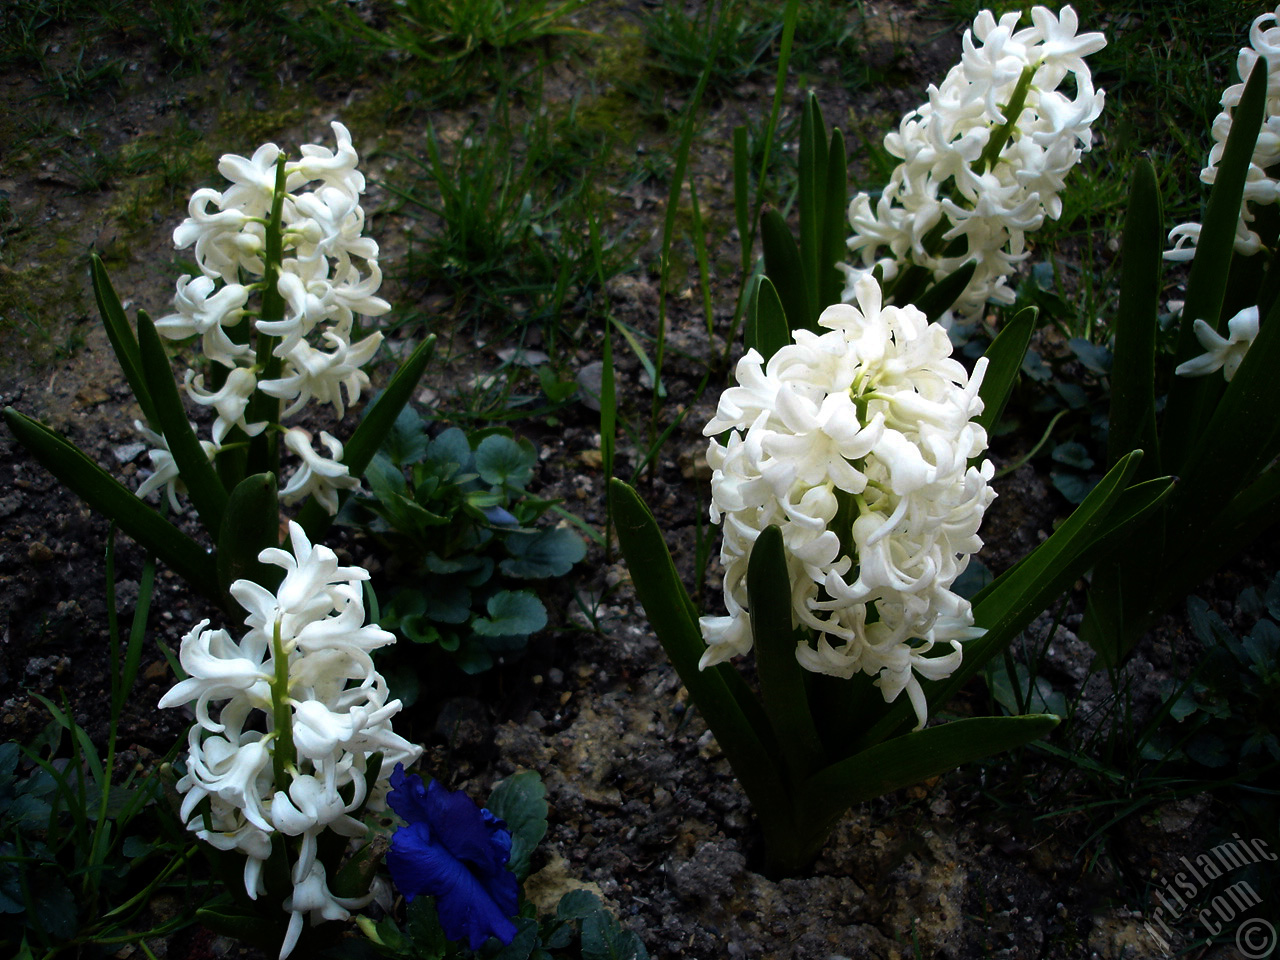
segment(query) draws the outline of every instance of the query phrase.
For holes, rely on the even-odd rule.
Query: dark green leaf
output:
[[[445,956],[448,947],[448,943],[440,923],[433,896],[417,896],[408,906],[406,912],[406,932],[412,944],[415,956],[432,960]]]
[[[562,896],[557,906],[556,913],[557,919],[564,921],[573,921],[580,920],[603,908],[597,896],[588,890],[582,889],[575,889],[569,891]]]
[[[956,721],[891,738],[817,773],[801,788],[800,795],[815,821],[828,821],[844,812],[851,804],[874,798],[947,771],[968,762],[1008,750],[1044,736],[1058,724],[1059,717],[1044,715],[1029,715],[1020,717],[974,718]]]
[[[464,586],[456,582],[446,582],[436,581],[424,595],[425,606],[424,615],[431,621],[450,624],[463,624],[471,617],[471,592]]]
[[[699,662],[706,648],[698,624],[698,614],[679,577],[656,522],[634,489],[616,478],[609,483],[619,541],[640,600],[657,637],[708,724],[762,820],[783,822],[793,813],[783,778],[784,766],[765,711],[735,669],[723,663],[702,670]]]
[[[769,525],[752,545],[747,577],[750,615],[760,682],[765,706],[793,780],[799,782],[820,764],[823,752],[811,712],[806,689],[804,672],[796,658],[797,635],[792,626],[791,589],[781,531],[777,526]]]
[[[1087,448],[1075,441],[1069,441],[1056,446],[1051,455],[1054,461],[1082,470],[1091,469],[1094,465],[1093,459],[1089,456]]]
[[[1082,338],[1071,338],[1068,342],[1069,347],[1083,366],[1091,372],[1101,376],[1111,372],[1113,361],[1112,353],[1105,346],[1099,345]]]
[[[140,353],[137,340],[103,264],[97,253],[90,255],[92,284],[99,312],[109,339],[121,367],[148,424],[155,430],[159,430],[159,421],[142,370]]]
[[[1265,110],[1268,86],[1266,58],[1258,57],[1233,115],[1230,132],[1218,165],[1187,285],[1174,364],[1180,364],[1201,352],[1194,330],[1194,320],[1203,319],[1219,332],[1226,319],[1221,316],[1234,250],[1234,243],[1244,188]],[[1214,398],[1221,392],[1221,381],[1207,377],[1174,377],[1170,384],[1161,439],[1168,456],[1162,466],[1168,472],[1181,474],[1195,444],[1202,438]]]
[[[481,442],[475,453],[476,469],[485,482],[492,485],[511,487],[522,490],[528,485],[532,478],[538,455],[528,439],[515,440],[501,436],[488,436]]]
[[[476,633],[488,637],[515,636],[526,636],[537,632],[546,626],[547,618],[545,609],[539,599],[527,591],[504,591],[493,594],[485,605],[490,617],[477,617],[472,625]]]
[[[999,417],[1026,358],[1034,356],[1026,349],[1034,330],[1037,313],[1034,308],[1027,308],[1019,312],[999,333],[986,352],[988,364],[979,392],[984,406],[982,414],[975,418],[975,422],[990,434]]]
[[[425,425],[421,417],[411,405],[406,404],[398,414],[380,448],[380,453],[386,455],[397,467],[420,462],[426,454],[428,441]]]
[[[604,908],[585,916],[582,922],[582,960],[647,960],[648,956],[643,944],[632,931],[623,931],[615,918]]]
[[[259,562],[258,555],[263,549],[279,546],[279,511],[275,475],[264,473],[247,477],[237,485],[228,499],[222,527],[218,538],[217,563],[219,586],[226,592],[235,580],[246,579],[273,590],[282,579],[284,572],[280,567]]]
[[[785,221],[777,210],[770,208],[761,213],[761,238],[764,254],[765,274],[771,278],[783,306],[786,319],[791,330],[811,328],[816,317],[810,315],[809,297],[799,249]]]
[[[1135,165],[1124,229],[1119,304],[1114,324],[1115,336],[1108,441],[1108,462],[1112,464],[1131,449],[1142,448],[1150,459],[1143,468],[1148,475],[1158,474],[1160,462],[1155,419],[1155,358],[1163,243],[1163,221],[1160,194],[1151,162],[1143,160]]]
[[[914,305],[925,314],[926,318],[931,322],[937,321],[945,312],[953,307],[955,303],[964,292],[976,271],[977,260],[969,260],[954,271],[930,286],[915,298]]]
[[[228,494],[190,424],[162,341],[151,320],[143,310],[138,312],[138,337],[142,372],[156,407],[156,413],[163,435],[188,491],[192,503],[202,523],[212,537],[220,531]]]
[[[1055,488],[1072,504],[1082,504],[1093,487],[1092,483],[1086,478],[1078,474],[1064,471],[1051,471],[1050,478]]]
[[[745,334],[747,347],[756,349],[766,362],[782,347],[793,342],[786,315],[776,289],[768,277],[760,276],[750,304]]]
[[[531,855],[546,834],[548,808],[546,800],[546,788],[536,771],[522,771],[505,779],[494,787],[486,807],[495,815],[505,821],[512,837],[512,847],[508,868],[522,881],[528,877]]]
[[[6,407],[3,412],[5,420],[17,439],[48,470],[97,512],[116,521],[124,532],[155,554],[195,589],[221,603],[214,562],[205,549],[141,501],[68,441],[37,421]]]
[[[506,575],[522,579],[539,579],[565,576],[573,566],[584,558],[586,550],[585,542],[573,531],[563,527],[555,527],[528,534],[524,533],[512,534],[505,539],[505,546],[512,556],[501,561],[500,568]]]

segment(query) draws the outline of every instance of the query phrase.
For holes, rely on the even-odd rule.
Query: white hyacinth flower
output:
[[[976,272],[953,309],[965,320],[975,319],[988,301],[1011,304],[1015,298],[1006,281],[1026,255],[1026,235],[1060,214],[1064,177],[1091,146],[1090,126],[1103,109],[1104,92],[1095,90],[1084,58],[1106,46],[1102,33],[1078,33],[1078,17],[1069,5],[1058,14],[1039,6],[1031,10],[1032,25],[1018,30],[1021,14],[1015,11],[997,18],[983,10],[964,34],[962,59],[938,86],[929,86],[927,102],[910,113],[884,138],[885,151],[901,160],[873,207],[871,195],[859,192],[849,204],[850,249],[859,262],[840,266],[848,277],[843,299],[853,300],[858,279],[880,266],[885,282],[895,278],[906,264],[927,268],[937,281],[975,258]],[[1025,90],[1025,104],[1017,117],[1004,115],[1020,90]],[[995,158],[988,155],[1008,123],[1014,127]],[[1073,90],[1070,96],[1058,89],[1069,76]],[[934,230],[945,222],[946,228],[939,237]]]
[[[191,196],[187,218],[173,232],[177,248],[193,247],[199,275],[178,280],[172,313],[155,322],[158,332],[172,340],[196,338],[206,358],[229,369],[222,386],[206,390],[204,374],[188,369],[184,379],[191,400],[216,410],[211,445],[214,451],[260,433],[271,426],[268,442],[274,449],[276,424],[297,414],[312,401],[330,405],[340,419],[371,383],[361,367],[372,360],[383,337],[378,332],[352,343],[357,315],[373,317],[389,312],[391,305],[376,295],[382,280],[377,242],[363,235],[365,215],[359,201],[366,185],[348,129],[334,121],[335,148],[304,144],[297,160],[283,160],[279,146],[265,143],[249,157],[225,154],[217,167],[230,184],[222,191],[204,187]],[[286,446],[303,460],[281,495],[290,504],[312,493],[331,514],[337,510],[337,491],[357,486],[340,460],[342,447],[326,433],[321,436],[333,459],[317,455],[300,434],[286,433]],[[165,447],[158,443],[152,455],[157,470],[140,493],[165,485],[172,505],[178,509],[176,469]],[[263,317],[254,296],[276,302],[279,309]],[[274,275],[277,299],[266,297],[266,276]],[[266,416],[252,423],[245,421],[251,404]],[[267,264],[268,233],[272,236],[272,263]]]
[[[1207,352],[1177,366],[1174,374],[1184,376],[1203,376],[1221,369],[1227,382],[1232,380],[1253,341],[1257,337],[1260,326],[1259,308],[1255,305],[1242,310],[1228,321],[1228,337],[1224,338],[1202,319],[1195,319],[1194,331],[1201,345]]]
[[[282,906],[291,916],[280,957],[289,955],[308,915],[312,922],[343,917],[369,900],[335,898],[327,887],[324,865],[317,859],[319,836],[328,829],[344,837],[361,836],[366,828],[351,815],[364,805],[377,811],[385,804],[385,782],[397,763],[411,764],[422,751],[392,731],[391,721],[401,708],[374,667],[369,651],[394,642],[394,636],[365,621],[360,582],[369,576],[362,568],[340,566],[332,550],[309,541],[298,524],[290,523],[291,550],[264,549],[258,560],[285,568],[286,577],[274,593],[248,580],[234,582],[231,595],[247,610],[246,633],[237,643],[224,630],[209,630],[207,620],[196,625],[182,641],[180,659],[188,675],[159,701],[163,708],[195,702],[197,721],[190,730],[186,775],[178,782],[184,822],[197,836],[222,850],[236,850],[246,856],[245,890],[252,899],[263,893],[262,865],[271,855],[273,834],[293,838],[292,894]],[[372,795],[366,783],[367,760],[378,752],[384,761]],[[275,728],[281,704],[291,720],[287,731]]]
[[[321,443],[329,450],[330,458],[325,458],[313,450],[310,433],[300,428],[291,428],[285,432],[284,442],[286,447],[303,460],[279,495],[283,503],[292,504],[313,495],[330,516],[336,514],[338,509],[338,491],[356,489],[359,485],[358,478],[350,476],[348,467],[339,461],[344,451],[342,443],[325,431],[320,434]]]
[[[1200,181],[1210,186],[1216,182],[1218,164],[1222,158],[1233,123],[1233,111],[1240,103],[1246,81],[1260,57],[1266,57],[1268,70],[1263,122],[1250,160],[1234,244],[1235,253],[1250,257],[1263,249],[1262,239],[1251,227],[1256,215],[1253,207],[1274,204],[1280,196],[1280,180],[1271,173],[1280,161],[1280,6],[1253,19],[1249,32],[1250,44],[1239,51],[1236,68],[1239,82],[1227,88],[1221,98],[1221,111],[1212,123],[1211,132],[1214,142],[1200,176]],[[1190,223],[1174,226],[1168,237],[1173,246],[1165,252],[1165,259],[1172,261],[1189,261],[1194,257],[1201,225]]]
[[[954,358],[946,331],[913,307],[883,307],[879,285],[865,275],[856,284],[857,305],[835,305],[821,315],[822,335],[801,330],[765,364],[758,353],[749,350],[736,367],[738,385],[725,391],[704,434],[714,438],[728,430],[727,443],[712,438],[706,459],[713,468],[711,519],[725,524],[721,556],[728,617],[703,617],[704,668],[748,651],[753,643],[745,578],[752,544],[767,525],[779,526],[789,562],[793,622],[813,630],[817,644],[797,647],[799,664],[811,671],[848,678],[859,672],[874,676],[887,702],[906,689],[921,727],[927,717],[919,676],[935,679],[949,675],[961,662],[963,641],[977,636],[969,603],[949,589],[982,544],[977,528],[995,492],[988,486],[993,465],[968,466],[986,448],[986,432],[972,420],[983,410],[978,391],[987,361],[980,360],[971,378]],[[855,505],[854,519],[843,529],[836,523],[843,503]],[[934,646],[949,648],[943,656],[933,655]]]

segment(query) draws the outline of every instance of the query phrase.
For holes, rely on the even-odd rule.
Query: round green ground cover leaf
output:
[[[529,441],[517,441],[501,435],[491,435],[482,441],[475,453],[476,470],[485,482],[494,485],[502,485],[523,489],[531,482],[537,458],[536,452]]]
[[[506,546],[512,557],[502,560],[500,567],[503,573],[521,579],[539,579],[565,576],[576,563],[584,558],[586,550],[585,542],[574,532],[562,527],[557,527],[530,534],[513,534],[507,537]]]
[[[495,786],[487,802],[487,808],[495,815],[505,821],[512,838],[512,847],[508,867],[521,881],[528,876],[531,854],[546,834],[548,809],[545,786],[536,771],[523,771],[505,779]]]
[[[483,636],[494,637],[530,635],[544,628],[547,622],[546,610],[539,599],[527,591],[501,591],[491,596],[486,605],[489,617],[476,618],[473,625],[475,632]]]
[[[456,469],[444,471],[445,479],[459,469],[465,469],[472,456],[470,444],[464,432],[455,426],[444,431],[429,443],[426,455],[425,462],[439,466],[453,465]]]

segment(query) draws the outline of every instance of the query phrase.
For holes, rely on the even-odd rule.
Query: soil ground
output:
[[[1146,930],[1155,878],[1171,875],[1178,857],[1206,849],[1226,811],[1218,795],[1169,793],[1094,838],[1088,780],[1030,751],[976,765],[856,807],[840,824],[810,877],[775,881],[762,876],[756,826],[744,796],[638,609],[622,562],[593,545],[587,560],[546,598],[554,621],[521,662],[498,669],[451,696],[407,712],[404,733],[430,745],[421,769],[480,798],[497,779],[521,768],[537,769],[548,786],[552,823],[529,895],[546,903],[574,885],[596,889],[659,958],[1147,957],[1161,952]],[[37,71],[16,69],[0,74],[6,148],[0,183],[12,212],[2,247],[6,350],[0,362],[0,400],[54,426],[125,483],[135,484],[147,459],[130,424],[139,414],[93,310],[84,260],[89,249],[103,254],[129,306],[164,315],[175,274],[170,236],[207,162],[140,197],[125,173],[91,189],[82,167],[181,123],[203,153],[249,152],[265,138],[287,145],[327,139],[328,120],[365,113],[352,127],[374,185],[365,201],[391,283],[382,292],[402,311],[448,301],[395,269],[411,223],[389,211],[385,187],[396,157],[422,150],[423,113],[401,113],[389,128],[368,119],[378,79],[365,76],[308,86],[302,65],[282,65],[280,87],[267,88],[224,59],[200,75],[173,74],[146,43],[122,44],[127,72],[108,95],[76,103],[49,98]],[[103,565],[107,528],[4,433],[0,437],[0,723],[6,738],[29,740],[48,720],[34,694],[67,695],[75,717],[99,743],[105,738],[106,646]],[[893,118],[914,104],[955,58],[958,36],[910,4],[895,4],[884,15],[886,39],[871,50],[894,83],[849,91],[833,83],[821,87],[827,118]],[[695,176],[710,220],[722,225],[711,253],[717,320],[728,321],[738,289],[727,130],[766,109],[770,87],[766,79],[716,93],[694,151]],[[597,413],[577,402],[557,411],[558,423],[516,422],[540,449],[537,495],[558,498],[590,525],[604,527]],[[715,407],[711,390],[677,428],[644,492],[689,583],[693,579],[695,534],[707,495],[702,427]],[[1002,480],[984,530],[984,562],[998,573],[1047,536],[1067,508],[1035,461]],[[124,765],[150,766],[170,750],[189,718],[154,706],[172,680],[156,644],[150,644],[123,723]],[[432,323],[444,349],[425,380],[436,399],[497,369],[502,344],[444,317]],[[705,360],[724,346],[707,340],[695,295],[670,299],[673,353],[665,375],[670,400],[695,396]],[[1091,653],[1070,631],[1079,621],[1077,591],[1049,648],[1048,678],[1089,709],[1103,710],[1115,694],[1087,670]],[[1194,647],[1181,617],[1161,621],[1126,673],[1143,711]],[[656,240],[647,240],[608,291],[614,314],[650,332],[657,323]],[[173,575],[161,570],[149,632],[175,649],[193,623],[211,614]],[[1243,585],[1264,585],[1280,560],[1273,546],[1237,563],[1203,591],[1225,613]],[[641,238],[659,231],[666,186],[652,182],[630,187],[611,212]],[[151,947],[168,960],[243,955],[248,951],[195,926]],[[141,553],[121,542],[118,593],[126,616],[136,596]],[[629,407],[648,402],[640,365],[619,350],[619,389]],[[46,140],[22,136],[21,117],[36,110],[65,133],[60,149],[41,156]],[[372,542],[348,534],[341,550],[376,572],[389,561]],[[438,130],[462,129],[477,113],[466,105],[430,114]],[[572,346],[567,369],[576,374],[598,358],[598,335]],[[990,710],[990,699],[979,681],[955,705],[958,714]],[[615,6],[595,15],[634,32],[643,9]],[[1013,435],[992,450],[999,466],[1026,450],[1028,438]],[[558,73],[552,99],[574,93],[576,59]],[[708,569],[707,608],[719,603],[714,560]],[[628,476],[638,454],[624,447],[618,473]],[[662,105],[673,116],[683,99],[674,87]],[[670,145],[670,135],[654,133],[648,151]],[[799,84],[788,92],[788,118],[798,103]],[[1198,956],[1232,956],[1224,946]]]

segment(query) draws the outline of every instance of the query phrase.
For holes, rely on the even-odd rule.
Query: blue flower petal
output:
[[[510,918],[517,911],[518,885],[514,874],[504,868],[500,875],[480,878],[439,844],[433,843],[426,825],[418,823],[401,828],[394,835],[386,860],[394,883],[408,901],[421,894],[435,897],[437,910],[445,936],[451,940],[467,939],[470,949],[477,950],[491,935],[508,944],[517,932]]]
[[[429,823],[441,843],[457,858],[475,866],[483,873],[492,873],[502,869],[509,860],[510,836],[504,829],[505,825],[490,813],[483,811],[461,791],[451,792],[433,780],[428,788],[426,801],[429,812]],[[494,841],[499,836],[505,837],[505,843],[500,840]]]
[[[518,911],[518,880],[508,868],[512,839],[503,822],[489,811],[476,806],[462,791],[450,792],[435,780],[425,785],[420,777],[407,774],[398,763],[390,779],[392,788],[388,803],[408,824],[395,832],[386,860],[395,886],[410,900],[421,894],[434,896],[442,927],[449,940],[467,939],[472,950],[478,949],[491,935],[508,944],[517,931],[510,918]]]
[[[390,778],[391,791],[387,797],[388,804],[406,823],[429,822],[430,814],[426,799],[427,789],[420,776],[405,773],[403,763],[397,763]]]

